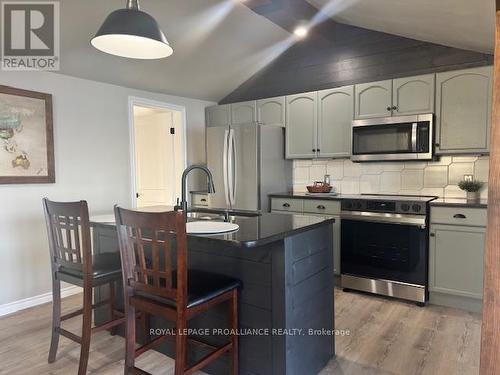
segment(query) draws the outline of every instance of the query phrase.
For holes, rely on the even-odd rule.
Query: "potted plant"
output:
[[[475,180],[463,180],[458,183],[459,188],[464,191],[466,192],[466,197],[468,201],[475,201],[479,200],[480,195],[480,191],[483,185],[483,182]]]

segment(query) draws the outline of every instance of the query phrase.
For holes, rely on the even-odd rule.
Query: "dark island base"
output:
[[[239,294],[239,320],[241,334],[239,338],[239,374],[252,375],[260,374],[315,375],[334,357],[334,335],[328,335],[334,331],[332,227],[329,222],[263,246],[250,248],[225,247],[221,240],[220,246],[204,237],[189,236],[189,268],[209,271],[239,278],[243,284]],[[210,330],[228,328],[229,318],[228,307],[223,305],[190,321],[189,329],[206,328]],[[94,252],[105,252],[114,251],[118,249],[115,226],[94,223]],[[224,357],[202,370],[210,374],[230,374],[228,356]],[[193,363],[208,353],[204,348],[189,344],[189,363]],[[175,359],[174,342],[170,340],[157,349]],[[173,328],[173,324],[152,316],[151,328]],[[202,336],[204,341],[220,345],[228,339],[224,336]],[[107,310],[97,310],[96,323],[107,319]],[[124,306],[120,287],[117,292],[118,306]],[[96,299],[102,294],[104,299],[106,290],[96,292]],[[248,334],[260,329],[264,335]],[[310,330],[319,330],[310,335]],[[124,334],[121,327],[119,334]]]

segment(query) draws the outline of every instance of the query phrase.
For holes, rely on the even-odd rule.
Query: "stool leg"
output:
[[[112,280],[109,284],[109,297],[110,301],[109,306],[110,320],[114,320],[116,319],[115,312],[115,284]],[[110,333],[112,336],[116,335],[117,327],[115,326],[110,329]]]
[[[51,340],[48,359],[48,363],[52,363],[55,361],[59,340],[59,334],[61,311],[61,302],[60,281],[56,279],[54,274],[52,275],[53,279],[52,285],[53,293],[53,304],[52,327],[52,331]]]
[[[183,375],[185,371],[186,366],[187,350],[187,337],[184,331],[187,327],[187,323],[186,319],[185,314],[181,314],[177,319],[176,347],[175,354],[175,375]]]
[[[238,338],[237,334],[238,324],[238,293],[237,289],[233,289],[231,302],[230,304],[231,314],[230,312],[231,320],[231,327],[233,331],[231,337],[232,348],[231,355],[232,355],[231,362],[232,375],[238,375]]]
[[[85,375],[87,369],[89,353],[90,345],[91,332],[92,314],[92,287],[89,282],[84,282],[83,301],[83,318],[81,342],[81,348],[79,364],[78,375]]]
[[[135,365],[135,354],[136,332],[136,311],[134,306],[130,305],[126,306],[125,305],[126,321],[125,333],[126,343],[125,359],[124,374],[129,375],[129,370],[133,369]]]
[[[141,312],[140,321],[142,332],[143,339],[143,343],[145,344],[151,341],[150,328],[150,314],[146,313],[145,311]]]

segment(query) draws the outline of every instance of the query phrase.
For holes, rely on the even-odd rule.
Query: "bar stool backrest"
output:
[[[115,215],[119,241],[122,264],[122,273],[124,280],[124,287],[129,289],[128,295],[133,295],[137,292],[145,292],[151,295],[170,299],[176,302],[177,309],[186,308],[187,304],[187,241],[185,220],[182,212],[141,212],[128,210],[115,206]]]
[[[81,271],[85,277],[92,274],[92,249],[90,230],[88,207],[86,201],[72,202],[53,202],[44,197],[43,205],[48,235],[52,267],[54,272],[58,272],[61,267]]]

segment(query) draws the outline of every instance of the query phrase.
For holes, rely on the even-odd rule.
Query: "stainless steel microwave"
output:
[[[433,114],[423,114],[421,115],[415,115],[381,118],[354,120],[352,123],[352,139],[351,160],[359,162],[368,161],[413,160],[431,160],[433,156]]]

